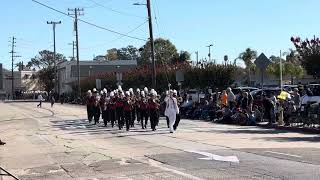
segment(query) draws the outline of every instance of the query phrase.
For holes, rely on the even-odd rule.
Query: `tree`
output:
[[[307,39],[303,41],[298,37],[292,37],[291,40],[295,47],[299,55],[298,58],[301,64],[305,69],[307,73],[308,74],[312,75],[316,78],[320,78],[320,42],[319,38],[314,37],[312,40]]]
[[[43,50],[41,51],[40,51],[38,56],[36,56],[29,61],[28,64],[31,67],[42,68],[46,68],[54,65],[54,52],[48,51],[50,50]],[[56,53],[56,61],[57,63],[62,61],[66,61],[66,59],[62,54]]]
[[[117,56],[119,60],[136,60],[138,57],[138,49],[135,47],[131,45],[128,46],[117,50]]]
[[[155,53],[155,60],[157,64],[162,64],[162,63],[166,64],[166,63],[170,64],[174,58],[179,57],[177,50],[174,44],[173,44],[168,40],[160,38],[159,38],[154,41]],[[148,41],[142,48],[141,55],[139,59],[139,64],[150,64],[151,58],[151,48],[150,41]]]
[[[54,53],[50,51],[46,50],[43,50],[39,52],[39,55],[38,55],[33,58],[27,63],[27,67],[29,68],[33,67],[39,69],[39,71],[37,73],[37,77],[39,81],[39,83],[43,86],[46,91],[50,91],[53,89],[54,85],[54,78],[55,80],[54,71]],[[62,54],[56,53],[56,62],[66,61],[66,59]]]
[[[111,61],[114,60],[118,60],[117,51],[117,49],[115,48],[111,48],[113,49],[109,49],[107,50],[106,59]]]
[[[54,72],[54,67],[52,66],[48,66],[50,67],[44,68],[42,69],[37,72],[37,75],[39,83],[41,84],[45,91],[49,92],[50,91],[54,88],[54,82],[53,80],[55,79]]]
[[[179,62],[185,62],[191,59],[191,54],[187,51],[180,51],[179,58]]]
[[[252,48],[248,48],[244,51],[246,52],[242,52],[239,56],[239,59],[243,60],[246,66],[246,70],[248,71],[248,77],[249,81],[248,85],[251,85],[251,72],[255,67],[254,62],[253,64],[253,60],[257,58],[257,53],[256,51],[251,49]]]
[[[287,59],[287,60],[282,59],[282,72],[283,76],[290,76],[291,78],[291,83],[294,84],[294,78],[301,78],[304,74],[304,68],[300,65],[297,63],[292,61],[292,59],[288,58]],[[269,58],[274,62],[268,66],[267,71],[268,73],[273,75],[279,78],[280,76],[280,57],[272,56]]]
[[[109,49],[107,50],[106,59],[109,60],[136,60],[138,57],[138,49],[135,47],[131,45],[129,45],[129,46],[118,49],[116,48]]]

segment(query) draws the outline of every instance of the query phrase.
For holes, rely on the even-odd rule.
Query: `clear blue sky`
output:
[[[319,36],[320,24],[319,0],[241,0],[151,0],[153,7],[153,14],[157,17],[157,24],[154,17],[155,37],[161,37],[169,39],[175,44],[178,50],[186,50],[192,53],[192,58],[195,59],[194,51],[199,51],[200,58],[207,56],[208,50],[205,46],[213,42],[212,57],[220,62],[224,55],[229,55],[229,59],[235,59],[246,47],[251,47],[260,53],[264,51],[267,56],[278,55],[280,50],[285,51],[293,47],[290,41],[291,35],[306,37]],[[13,36],[17,37],[17,45],[16,50],[21,57],[16,59],[26,62],[40,50],[45,49],[53,50],[52,27],[45,22],[62,20],[62,24],[57,26],[57,52],[62,53],[67,57],[72,56],[72,46],[67,45],[74,40],[73,25],[73,19],[41,6],[29,0],[2,0],[0,8],[1,25],[0,42],[0,61],[6,68],[10,67],[9,42],[9,37]],[[106,7],[101,7],[89,0],[37,0],[67,13],[67,8],[84,7],[84,15],[79,18],[123,33],[127,33],[145,21],[147,16],[147,12],[145,6],[132,6],[134,2],[144,2],[144,0],[93,0]],[[124,37],[120,39],[117,35],[79,22],[80,44],[80,60],[90,60],[95,55],[106,54],[106,50],[114,47],[118,48],[130,45],[141,47],[145,42]],[[146,23],[129,35],[147,39],[148,35],[148,28]],[[123,12],[124,14],[112,11],[108,8]]]

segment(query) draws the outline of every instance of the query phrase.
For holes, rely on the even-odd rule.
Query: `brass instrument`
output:
[[[180,106],[183,102],[183,98],[182,97],[178,97],[177,100],[177,105]]]

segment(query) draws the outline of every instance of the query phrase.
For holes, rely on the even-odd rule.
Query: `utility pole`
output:
[[[75,9],[67,9],[73,13],[68,13],[68,15],[70,15],[74,16],[74,30],[76,33],[76,45],[77,67],[77,83],[78,97],[81,97],[81,93],[80,80],[80,72],[79,55],[79,45],[78,28],[78,16],[84,15],[84,14],[80,12],[83,12],[83,7],[82,9],[78,8],[73,8]]]
[[[71,59],[72,61],[75,60],[75,41],[73,41],[73,42],[68,44],[68,45],[72,45],[72,55]]]
[[[280,87],[282,92],[283,88],[283,73],[282,70],[283,72],[282,58],[282,52],[280,49]]]
[[[195,52],[196,56],[196,67],[198,67],[198,62],[199,64],[198,57],[199,52],[197,51]]]
[[[156,71],[155,58],[154,45],[153,32],[152,23],[151,6],[151,0],[146,0],[147,2],[147,4],[141,3],[135,3],[132,5],[143,5],[147,7],[148,14],[149,30],[150,39],[151,49],[151,56],[152,64],[151,62],[152,76],[152,88],[155,89],[156,89]]]
[[[151,51],[152,67],[152,85],[153,89],[156,89],[156,67],[155,62],[154,45],[153,33],[152,24],[151,8],[151,4],[150,0],[147,0],[148,19],[149,21],[149,31],[150,37]]]
[[[212,44],[211,44],[207,46],[209,48],[208,59],[209,57],[209,62],[211,62],[211,47],[214,45]]]
[[[57,24],[61,24],[61,21],[56,22],[52,21],[47,21],[47,25],[48,24],[52,25],[53,29],[53,33],[54,49],[53,59],[54,63],[54,76],[55,80],[54,85],[55,92],[57,92],[59,96],[60,95],[60,91],[59,82],[57,74],[57,70],[56,53],[56,38],[55,34],[56,30],[56,26]]]
[[[14,58],[17,57],[21,57],[19,56],[14,55],[16,54],[15,50],[14,50],[16,42],[16,39],[13,35],[12,40],[11,42],[10,40],[11,44],[11,51],[9,52],[11,55],[11,79],[12,77],[11,81],[12,80],[11,87],[12,89],[11,88],[12,99],[14,99]]]

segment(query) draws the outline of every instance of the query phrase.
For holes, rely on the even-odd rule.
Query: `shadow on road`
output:
[[[87,119],[78,119],[74,120],[51,121],[53,127],[57,129],[63,130],[68,132],[68,134],[78,134],[87,135],[85,134],[94,135],[101,135],[112,134],[113,136],[109,138],[120,137],[127,137],[136,136],[147,135],[164,134],[168,134],[169,132],[167,128],[158,128],[157,131],[153,132],[150,128],[148,129],[141,129],[141,125],[136,125],[136,127],[131,128],[129,132],[126,131],[125,128],[121,130],[120,131],[116,125],[112,128],[110,124],[106,127],[102,124],[96,125],[90,124]]]
[[[315,136],[311,137],[272,137],[256,138],[253,139],[261,139],[270,141],[287,142],[320,142],[320,136]]]

